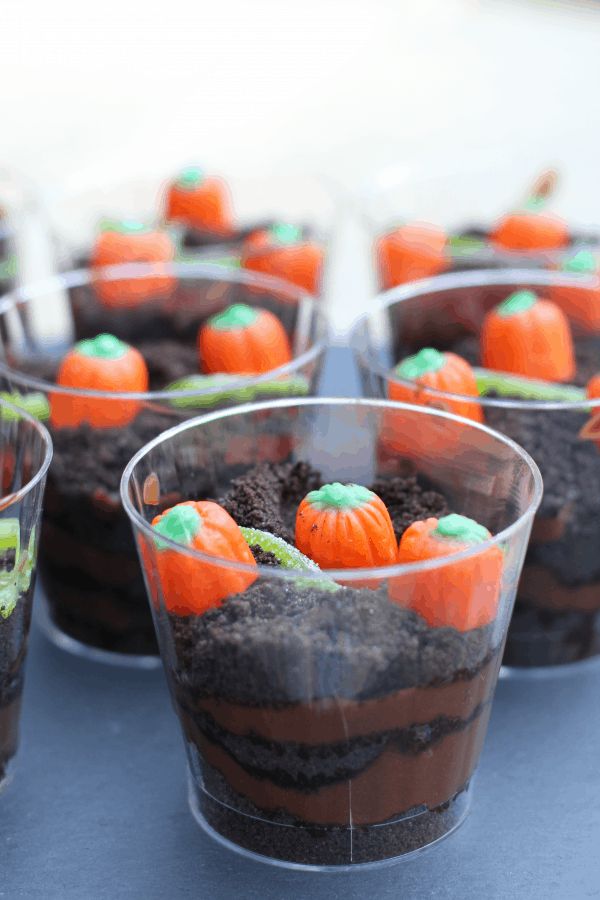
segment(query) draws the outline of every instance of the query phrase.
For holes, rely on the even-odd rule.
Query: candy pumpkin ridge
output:
[[[219,331],[226,331],[242,329],[252,325],[257,319],[259,314],[257,310],[246,304],[242,303],[237,303],[231,305],[221,312],[213,316],[208,320],[208,324],[213,328]]]
[[[315,510],[340,509],[354,509],[359,508],[377,496],[370,490],[360,485],[354,484],[343,484],[339,482],[334,482],[322,486],[322,487],[307,494],[306,500]]]
[[[112,334],[104,333],[95,337],[82,340],[74,345],[74,350],[81,355],[91,358],[114,360],[122,358],[130,349],[129,345],[122,341]]]

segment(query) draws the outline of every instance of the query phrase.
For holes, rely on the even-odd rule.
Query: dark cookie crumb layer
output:
[[[4,777],[10,760],[16,751],[18,739],[18,720],[20,701],[23,688],[25,661],[31,617],[32,586],[26,593],[20,595],[14,610],[6,619],[0,617],[0,784]]]
[[[510,627],[503,660],[504,665],[519,667],[562,665],[586,659],[600,654],[600,612],[587,613],[576,611],[559,612],[533,607],[520,600],[515,607]]]
[[[315,587],[299,589],[283,580],[257,582],[244,593],[199,617],[170,617],[176,652],[176,670],[173,674],[178,688],[194,696],[217,696],[230,701],[258,706],[274,706],[335,696],[356,699],[370,699],[402,688],[443,682],[472,674],[489,656],[491,635],[489,626],[462,633],[450,628],[430,628],[419,615],[389,600],[386,586],[376,590],[346,588],[334,593]]]
[[[589,420],[588,413],[559,410],[540,410],[487,406],[485,410],[486,424],[510,437],[527,450],[539,466],[544,482],[544,492],[525,563],[525,572],[532,566],[546,570],[559,586],[575,589],[600,583],[600,493],[589,488],[600,482],[600,453],[593,441],[580,439],[579,433]],[[548,608],[543,607],[543,595],[534,609],[519,593],[508,635],[505,657],[506,664],[518,666],[536,666],[564,664],[598,654],[600,650],[599,624],[600,614],[600,590],[597,611],[558,610],[553,597],[548,597]],[[600,337],[578,337],[575,341],[577,372],[574,383],[584,386],[600,364]],[[480,365],[479,341],[476,335],[464,334],[440,349],[448,349],[461,355],[474,365]],[[417,340],[409,352],[414,352],[420,345]]]
[[[298,505],[307,493],[322,486],[320,473],[305,462],[276,464],[266,463],[257,465],[232,481],[229,489],[218,501],[240,526],[251,527],[271,532],[289,543],[294,543],[295,516]]]
[[[230,489],[219,500],[239,525],[266,530],[282,538],[290,543],[294,543],[295,516],[298,505],[309,491],[319,488],[323,484],[320,472],[304,462],[278,464],[266,463],[254,467],[232,481]],[[441,517],[449,512],[445,498],[439,493],[422,487],[415,476],[398,477],[378,478],[370,487],[383,501],[389,510],[397,540],[412,522],[429,517]]]
[[[391,730],[379,730],[367,735],[356,736],[337,742],[327,741],[320,745],[309,746],[295,741],[273,741],[256,734],[237,735],[221,726],[209,715],[185,706],[185,698],[178,694],[183,714],[189,717],[203,737],[223,750],[250,775],[261,780],[267,779],[278,786],[308,793],[358,777],[384,753],[390,750],[399,755],[414,756],[428,751],[446,737],[464,731],[478,718],[489,701],[478,705],[464,717],[440,715],[429,721]]]
[[[374,827],[309,827],[282,811],[281,815],[266,821],[263,812],[232,790],[221,774],[202,762],[204,790],[195,788],[192,798],[193,809],[214,830],[228,840],[248,851],[278,860],[307,865],[353,865],[387,859],[403,855],[438,840],[456,827],[466,815],[469,803],[468,785],[452,799],[433,810],[415,810],[414,814]],[[215,800],[213,796],[221,796],[222,802]]]

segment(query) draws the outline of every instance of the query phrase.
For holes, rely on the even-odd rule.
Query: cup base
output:
[[[526,666],[502,665],[499,674],[500,679],[520,679],[524,680],[576,676],[585,672],[600,671],[600,654],[571,662],[558,663],[541,666]]]
[[[159,668],[161,664],[160,656],[125,654],[113,652],[88,645],[66,634],[54,624],[50,617],[45,597],[38,605],[38,623],[48,639],[58,648],[73,655],[106,665],[128,668],[151,670]]]
[[[215,799],[196,783],[192,774],[188,772],[188,802],[194,819],[208,835],[224,847],[252,860],[287,869],[321,872],[340,872],[378,868],[396,864],[423,852],[452,834],[465,820],[470,808],[471,790],[469,785],[442,808],[415,813],[391,822],[369,827],[344,828],[310,827],[277,823],[243,813]]]

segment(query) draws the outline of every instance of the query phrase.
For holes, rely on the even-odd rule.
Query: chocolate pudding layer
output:
[[[170,633],[174,648],[171,674],[176,704],[187,739],[197,810],[220,834],[250,850],[294,862],[321,865],[368,861],[408,852],[446,833],[464,813],[464,793],[476,765],[485,733],[500,656],[492,625],[462,633],[452,628],[431,628],[419,615],[389,600],[386,585],[328,590],[313,582],[294,583],[265,578],[201,616],[170,616]],[[219,499],[240,524],[267,530],[289,541],[298,500],[320,480],[318,473],[302,462],[294,464],[261,465],[235,480],[226,496]],[[415,520],[447,513],[444,497],[421,487],[414,478],[392,478],[372,485],[388,506],[398,537]],[[340,850],[351,841],[355,851]]]
[[[591,416],[585,411],[549,410],[485,406],[485,421],[488,426],[509,436],[528,451],[540,468],[544,483],[544,493],[534,524],[506,644],[504,664],[519,666],[540,666],[574,662],[600,653],[600,492],[594,487],[600,483],[600,450],[595,442],[584,437]],[[583,337],[575,340],[577,374],[573,382],[583,387],[600,366],[600,337]],[[478,338],[466,334],[441,349],[454,351],[475,365],[481,365]],[[398,353],[398,360],[407,352],[405,348]],[[412,346],[408,353],[420,348]]]
[[[20,595],[13,611],[7,618],[0,617],[0,785],[6,775],[8,765],[16,752],[18,743],[18,731],[20,707],[24,676],[24,669],[31,614],[32,586],[27,592]]]
[[[444,837],[461,823],[469,810],[469,786],[447,802],[432,810],[425,808],[416,809],[406,816],[373,826],[324,826],[310,825],[283,812],[271,814],[267,820],[263,811],[231,789],[227,780],[204,759],[198,767],[195,748],[189,748],[191,768],[197,779],[190,782],[190,799],[195,815],[218,833],[237,846],[269,858],[302,865],[319,866],[357,865],[393,858],[430,844]]]

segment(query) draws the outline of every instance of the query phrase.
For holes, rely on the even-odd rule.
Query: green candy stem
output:
[[[458,256],[466,256],[480,251],[485,249],[487,245],[484,240],[466,235],[451,235],[448,240],[448,246],[452,254]]]
[[[169,510],[153,527],[155,531],[175,542],[189,545],[203,525],[202,518],[194,507],[187,505],[181,504]],[[168,549],[168,545],[156,540],[156,544],[159,549]]]
[[[221,312],[209,318],[208,323],[212,328],[221,331],[240,330],[248,327],[254,323],[258,317],[258,311],[254,308],[243,303],[237,303],[231,305]]]
[[[207,265],[214,266],[227,270],[237,270],[242,268],[241,258],[239,256],[229,255],[214,257],[206,257],[186,248],[181,242],[178,235],[175,233],[174,239],[177,246],[176,261],[182,263],[196,263],[200,262]]]
[[[598,268],[598,263],[593,253],[589,250],[585,249],[581,249],[563,262],[562,267],[563,271],[576,274],[588,274],[596,272]]]
[[[204,180],[204,173],[201,167],[197,166],[189,166],[182,170],[177,178],[176,183],[177,186],[185,190],[192,190],[199,186]]]
[[[195,396],[175,398],[169,401],[175,408],[208,408],[227,401],[246,402],[262,396],[272,397],[277,396],[307,396],[310,390],[308,382],[304,377],[298,376],[233,387],[228,387],[229,384],[242,381],[243,376],[224,374],[210,375],[191,375],[170,384],[165,390],[174,392],[185,391],[194,391],[198,392]],[[202,392],[222,386],[222,390],[204,394]]]
[[[114,232],[125,235],[145,234],[149,229],[143,222],[136,220],[121,220],[103,219],[100,223],[100,230],[103,232]]]
[[[503,397],[517,398],[527,400],[536,400],[552,402],[569,402],[578,403],[586,400],[586,393],[584,389],[574,386],[542,381],[479,368],[475,368],[474,372],[479,395],[484,397],[492,391]]]
[[[210,258],[202,258],[202,263],[204,264],[213,265],[232,270],[242,268],[241,258],[238,256],[222,256],[224,257]],[[193,260],[197,261],[196,256]]]
[[[547,205],[548,200],[545,196],[537,195],[531,195],[525,202],[522,209],[527,212],[538,213],[542,212]]]
[[[372,500],[375,495],[365,487],[355,484],[342,484],[338,482],[323,485],[320,489],[308,493],[306,499],[316,510],[341,509],[354,509],[359,508]]]
[[[537,298],[534,292],[527,290],[521,290],[512,294],[496,307],[496,313],[504,319],[528,310],[534,306],[537,302]]]
[[[288,245],[292,245],[301,241],[302,237],[302,230],[299,226],[289,223],[276,223],[270,227],[270,234],[276,243],[284,246]]]
[[[474,544],[481,543],[489,539],[491,536],[488,530],[474,520],[458,514],[450,514],[439,519],[437,527],[432,533],[435,537],[470,544]]]
[[[129,345],[123,342],[113,335],[104,333],[99,335],[94,338],[82,340],[74,345],[74,350],[85,357],[113,360],[123,357],[129,350]]]
[[[432,348],[424,348],[417,353],[406,358],[396,367],[395,372],[398,376],[407,380],[413,381],[428,373],[440,370],[445,364],[445,358],[444,354]]]
[[[34,417],[41,421],[48,420],[50,413],[50,407],[46,396],[42,393],[34,392],[22,395],[18,393],[13,393],[1,392],[0,398],[11,404],[24,410]],[[19,417],[18,413],[12,411],[6,408],[0,408],[0,418],[5,421],[17,421]]]

